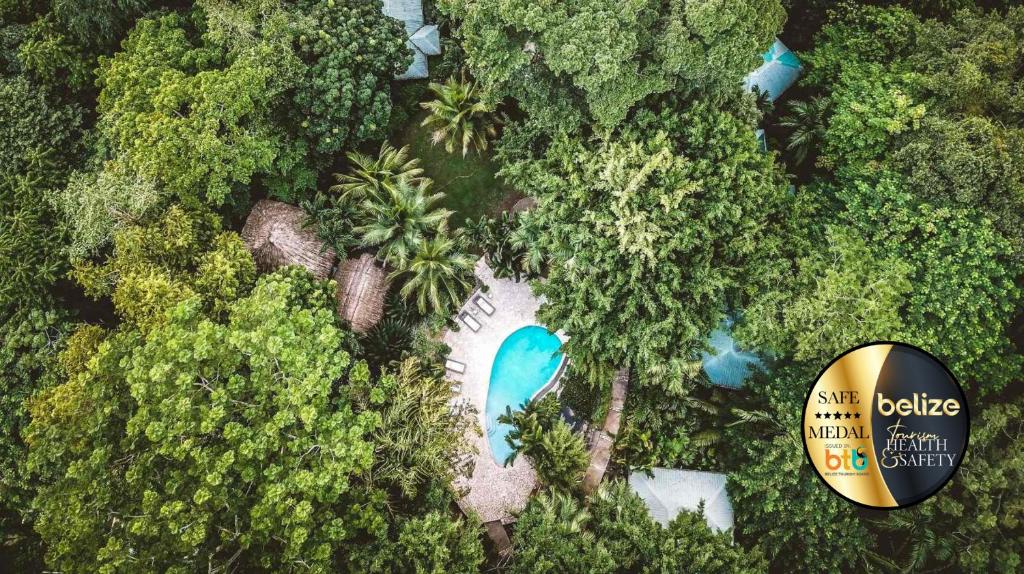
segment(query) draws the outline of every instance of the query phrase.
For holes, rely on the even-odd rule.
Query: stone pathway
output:
[[[590,451],[590,464],[585,475],[583,484],[584,492],[588,494],[593,493],[599,486],[607,470],[613,448],[615,438],[620,430],[622,413],[628,392],[629,374],[628,369],[620,369],[616,374],[612,384],[612,394],[608,412],[601,430],[596,433]]]

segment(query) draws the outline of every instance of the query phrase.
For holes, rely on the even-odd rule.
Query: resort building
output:
[[[253,254],[258,269],[265,274],[287,265],[297,265],[307,268],[318,280],[325,280],[330,277],[336,257],[334,250],[324,245],[316,235],[315,230],[304,225],[307,215],[301,208],[281,202],[269,200],[259,200],[252,209],[241,232],[241,237],[248,248]]]
[[[710,382],[718,386],[736,389],[740,388],[755,368],[763,367],[763,362],[761,358],[752,352],[738,348],[732,333],[733,319],[727,318],[711,334],[707,342],[713,352],[702,352],[703,369]]]
[[[337,286],[336,296],[338,313],[341,318],[349,323],[353,332],[360,334],[370,331],[383,317],[386,298],[389,287],[388,274],[372,254],[364,253],[360,257],[347,259],[338,266],[333,276]]]
[[[314,228],[305,225],[307,213],[297,206],[270,200],[260,200],[252,209],[241,232],[242,239],[252,254],[260,272],[267,273],[288,265],[296,265],[307,268],[317,280],[334,279],[337,285],[336,297],[339,317],[349,323],[355,333],[364,333],[373,328],[382,317],[389,284],[386,272],[370,254],[346,260],[336,267],[337,256],[334,250],[326,245],[318,238]]]
[[[441,55],[440,34],[437,25],[426,25],[421,0],[383,0],[383,14],[403,22],[408,36],[407,45],[413,52],[414,60],[406,71],[396,76],[399,80],[428,78],[429,73],[427,56]]]
[[[800,75],[802,67],[801,63],[794,53],[777,38],[770,49],[762,55],[764,63],[745,78],[744,83],[745,90],[749,91],[755,88],[762,92],[767,92],[770,101],[774,102],[789,88],[796,82]]]
[[[682,511],[697,512],[703,503],[703,514],[710,528],[717,531],[728,531],[734,526],[734,513],[726,488],[727,479],[726,474],[702,471],[654,468],[652,477],[641,471],[636,471],[630,474],[628,481],[631,488],[645,503],[652,518],[663,526],[667,526]]]

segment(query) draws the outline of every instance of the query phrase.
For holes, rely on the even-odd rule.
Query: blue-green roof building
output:
[[[771,101],[775,101],[790,87],[796,82],[800,75],[802,67],[800,60],[777,38],[770,49],[762,55],[764,63],[745,78],[744,83],[745,89],[749,91],[756,87],[759,91],[767,92]]]

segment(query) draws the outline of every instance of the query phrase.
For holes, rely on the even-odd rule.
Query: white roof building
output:
[[[654,468],[652,477],[641,471],[632,472],[627,480],[631,489],[643,499],[653,519],[665,527],[682,511],[696,512],[703,500],[705,519],[712,530],[725,531],[731,529],[734,524],[733,509],[726,490],[726,474],[702,471]]]
[[[441,54],[440,35],[436,25],[425,25],[421,0],[383,0],[383,14],[403,22],[408,36],[407,45],[413,52],[414,60],[406,71],[396,76],[398,80],[427,78],[429,74],[427,56]]]
[[[745,78],[744,83],[744,90],[749,91],[756,86],[759,90],[768,92],[769,98],[772,102],[776,101],[784,92],[796,82],[801,73],[802,65],[798,58],[777,38],[770,49],[762,55],[764,63]]]

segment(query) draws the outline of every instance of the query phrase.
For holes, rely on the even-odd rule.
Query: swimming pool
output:
[[[557,372],[564,358],[563,354],[558,352],[562,341],[543,327],[534,325],[518,329],[508,336],[497,351],[492,367],[485,410],[487,435],[493,458],[501,466],[512,451],[504,438],[513,427],[497,422],[498,417],[506,412],[506,407],[511,407],[513,411],[518,409],[546,385]]]

